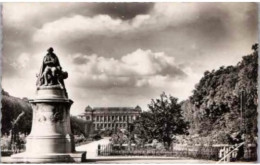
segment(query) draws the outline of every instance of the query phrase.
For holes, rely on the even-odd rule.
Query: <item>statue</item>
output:
[[[44,56],[42,65],[40,71],[37,75],[37,87],[34,99],[30,99],[29,101],[33,110],[33,115],[31,132],[26,139],[26,150],[22,153],[12,155],[11,158],[13,162],[36,163],[73,162],[81,162],[85,160],[86,156],[86,152],[77,152],[75,149],[74,137],[71,130],[70,115],[70,108],[73,103],[73,101],[69,99],[64,83],[64,79],[68,78],[68,73],[63,71],[58,58],[54,53],[53,48],[48,48],[48,53]],[[16,132],[15,121],[13,127],[13,134]],[[14,135],[12,139],[16,138]]]
[[[60,85],[61,89],[67,90],[65,89],[64,78],[65,80],[68,76],[68,73],[62,71],[62,67],[60,65],[58,57],[54,53],[53,54],[54,50],[51,46],[47,51],[48,51],[43,60],[43,62],[40,72],[37,76],[38,77],[37,81],[37,85],[38,87],[43,86],[47,86]]]

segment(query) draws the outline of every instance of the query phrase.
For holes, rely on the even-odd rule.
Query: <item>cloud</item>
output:
[[[90,55],[90,56],[79,54],[74,55],[71,57],[73,62],[76,64],[74,72],[81,73],[81,81],[77,81],[75,82],[78,86],[102,88],[125,87],[132,87],[155,86],[160,86],[160,81],[166,81],[172,79],[179,79],[184,77],[187,75],[175,64],[174,57],[167,55],[162,52],[153,52],[150,50],[146,50],[138,49],[138,50],[123,56],[119,59],[101,57],[96,55]]]
[[[80,39],[89,36],[97,35],[106,36],[114,36],[119,34],[136,33],[140,33],[145,32],[148,30],[161,30],[169,26],[180,26],[191,22],[195,22],[199,17],[199,9],[197,3],[179,3],[175,4],[171,3],[159,3],[155,4],[153,9],[149,9],[150,13],[142,12],[138,12],[133,15],[130,19],[124,19],[116,17],[113,17],[113,14],[99,14],[93,17],[81,15],[75,15],[67,17],[63,17],[54,21],[49,22],[44,24],[39,30],[37,30],[33,37],[34,41],[41,42],[48,42],[60,40],[60,41]]]
[[[103,12],[99,11],[96,15],[85,15],[79,12],[74,14],[64,15],[57,19],[45,23],[32,34],[33,42],[44,45],[48,44],[59,45],[71,53],[83,52],[86,53],[93,53],[106,56],[107,52],[112,53],[118,56],[137,49],[140,43],[143,49],[157,49],[154,51],[164,51],[168,49],[170,53],[182,48],[186,43],[192,45],[197,44],[198,49],[206,50],[210,47],[210,51],[214,48],[224,47],[231,42],[241,42],[248,39],[251,41],[255,34],[257,22],[256,15],[256,9],[252,3],[162,3],[155,3],[151,9],[147,12],[136,12],[131,19],[122,19],[119,17],[115,17],[109,12]],[[104,4],[95,6],[97,8],[106,8]],[[120,45],[121,49],[115,49],[114,44]],[[237,10],[242,11],[241,15],[235,11]],[[253,30],[247,30],[249,25]],[[109,4],[107,8],[114,7]],[[101,45],[105,49],[100,49]],[[91,10],[96,9],[93,6]],[[248,35],[248,38],[243,37]],[[121,15],[119,11],[118,16]],[[172,43],[171,47],[168,46]]]
[[[159,21],[159,26],[160,24],[163,26],[181,26],[181,25],[189,23],[194,22],[199,19],[200,11],[199,6],[200,8],[200,4],[196,3],[156,3],[156,5],[154,5],[154,8],[151,14],[154,18],[155,23]]]
[[[149,15],[139,15],[135,17],[132,21],[123,21],[120,19],[114,19],[107,15],[100,15],[90,18],[91,17],[86,17],[79,15],[66,18],[62,18],[53,22],[47,23],[40,29],[37,31],[33,37],[33,40],[39,42],[48,42],[60,40],[63,41],[67,41],[79,39],[83,38],[89,35],[97,35],[114,36],[114,35],[126,32],[133,31],[137,28],[142,25],[145,20],[149,18]]]
[[[4,23],[8,25],[9,26],[17,27],[18,26],[31,27],[29,26],[37,27],[41,27],[42,24],[51,21],[55,20],[61,17],[61,16],[73,14],[79,10],[83,11],[81,10],[88,4],[84,4],[80,5],[82,3],[4,3],[3,8],[3,13]],[[88,11],[84,10],[84,14],[88,16]]]
[[[30,55],[26,53],[22,53],[17,59],[13,59],[15,60],[10,64],[15,68],[20,69],[26,68],[24,67],[28,66],[30,60],[29,56]]]
[[[114,18],[119,18],[123,20],[127,20],[132,19],[138,15],[142,15],[147,14],[153,9],[154,3],[100,3],[100,4],[93,6],[92,11],[93,11],[97,14],[103,14],[108,15]]]
[[[79,14],[83,16],[87,16],[91,17],[97,15],[103,14],[108,15],[114,18],[128,19],[132,19],[137,15],[149,13],[153,8],[154,3],[4,3],[3,8],[4,18],[9,17],[4,21],[9,25],[22,24],[27,25],[40,27],[43,23],[55,20],[62,17],[67,16],[71,16]]]

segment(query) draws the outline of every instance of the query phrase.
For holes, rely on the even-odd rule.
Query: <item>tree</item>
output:
[[[194,90],[192,95],[181,105],[184,112],[185,119],[189,121],[191,126],[188,132],[193,135],[197,134],[201,137],[209,138],[217,143],[239,143],[242,139],[243,135],[249,136],[252,143],[257,134],[257,86],[258,64],[258,44],[254,44],[252,47],[253,51],[251,54],[244,56],[238,64],[234,66],[220,67],[218,70],[206,71]],[[241,102],[242,92],[243,94],[243,105]]]
[[[10,122],[14,121],[23,111],[25,113],[19,120],[16,125],[17,130],[22,133],[29,134],[30,130],[31,132],[32,116],[32,109],[27,98],[19,99],[21,98],[14,97],[10,95],[2,89],[2,101],[1,99],[2,105],[1,109],[2,115],[2,120],[1,118],[2,124],[1,131],[2,135],[7,134],[9,134],[9,132],[12,128],[12,123]]]
[[[157,139],[159,142],[163,142],[166,149],[168,150],[169,149],[171,144],[177,135],[183,134],[187,133],[188,123],[184,121],[183,115],[182,113],[181,106],[178,102],[178,99],[172,96],[168,96],[164,93],[162,93],[159,99],[152,99],[150,104],[148,106],[149,110],[146,112],[142,113],[138,120],[136,122],[136,126],[139,137],[140,138],[144,140],[146,142],[150,142],[154,139]]]
[[[78,119],[78,118],[74,116],[70,116],[71,130],[74,136],[75,135],[82,135],[86,138],[90,136],[89,135],[92,131],[92,124],[94,123],[87,121],[86,121],[82,119]]]

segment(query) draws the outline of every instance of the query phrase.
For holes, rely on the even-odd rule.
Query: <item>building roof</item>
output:
[[[113,111],[114,112],[121,112],[125,111],[140,112],[142,111],[140,107],[141,106],[131,107],[96,107],[90,108],[92,107],[88,106],[85,108],[85,112],[109,112]]]

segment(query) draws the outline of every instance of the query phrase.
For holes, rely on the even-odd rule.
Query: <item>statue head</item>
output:
[[[47,51],[50,53],[52,53],[54,50],[51,46]]]

